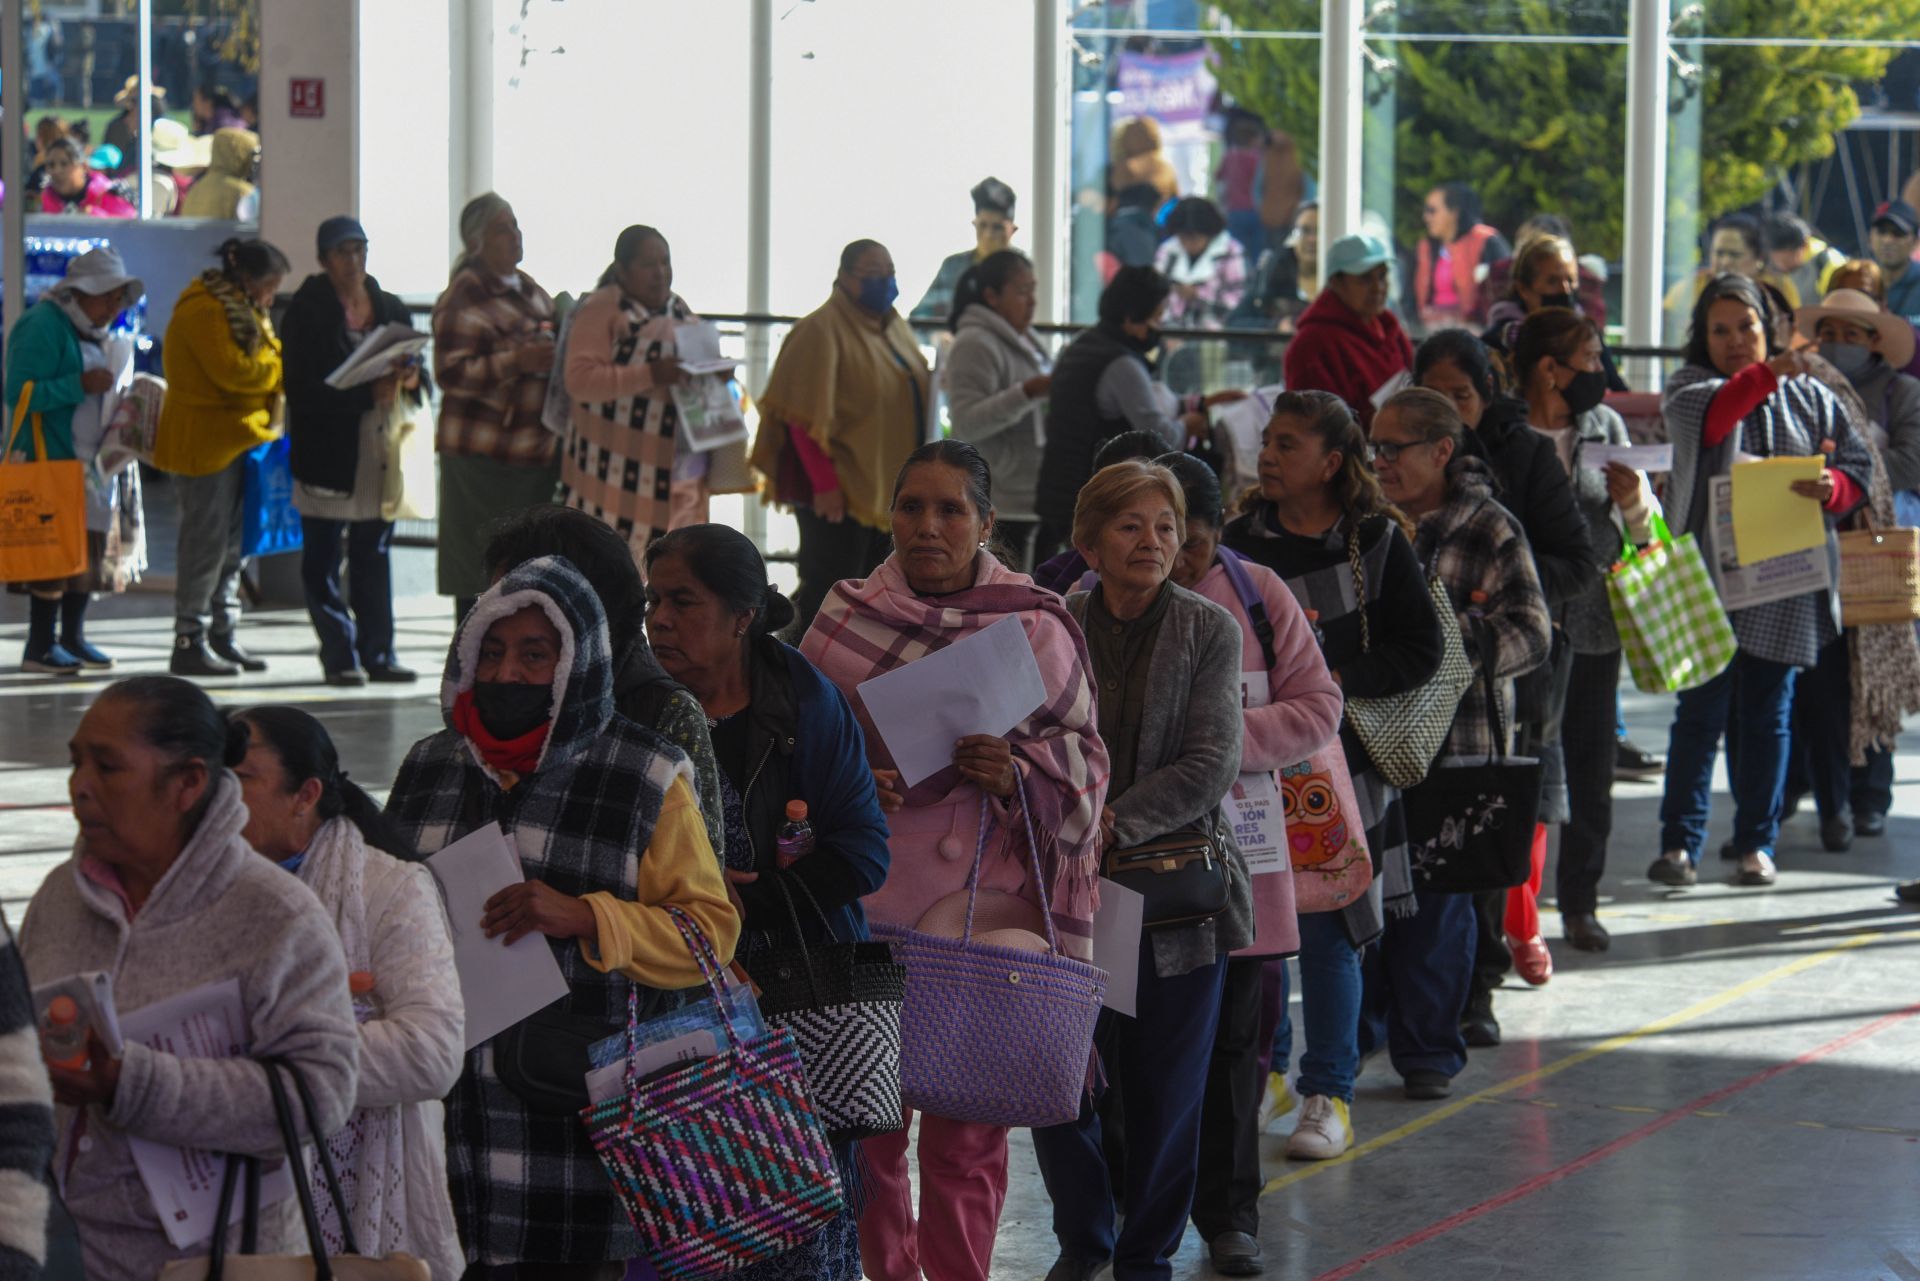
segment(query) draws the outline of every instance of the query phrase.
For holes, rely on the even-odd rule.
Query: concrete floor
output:
[[[1920,998],[1913,981],[1920,917],[1891,900],[1889,883],[1920,872],[1920,737],[1904,742],[1890,835],[1838,856],[1821,852],[1810,815],[1789,824],[1780,846],[1781,882],[1774,891],[1743,891],[1719,882],[1723,864],[1708,862],[1709,885],[1667,892],[1642,878],[1654,850],[1658,783],[1617,788],[1614,860],[1601,910],[1616,939],[1611,953],[1593,958],[1556,945],[1557,974],[1547,988],[1508,987],[1496,1001],[1507,1043],[1476,1054],[1449,1101],[1409,1103],[1383,1057],[1363,1072],[1353,1113],[1361,1144],[1341,1162],[1290,1165],[1280,1157],[1288,1119],[1265,1140],[1270,1187],[1262,1207],[1269,1278],[1485,1281],[1490,1278],[1920,1279],[1920,1097],[1911,1066],[1920,1056]],[[426,676],[419,686],[338,692],[323,685],[303,613],[271,610],[246,621],[245,643],[274,661],[270,672],[217,687],[223,705],[296,700],[329,722],[352,774],[375,785],[391,777],[409,743],[440,726],[435,680],[451,630],[450,609],[436,597],[402,599],[401,658]],[[24,675],[0,666],[0,902],[15,921],[41,878],[65,857],[74,832],[65,805],[65,738],[104,679],[55,680]],[[1054,1259],[1047,1202],[1024,1134],[1018,1134],[994,1277],[1039,1278]],[[164,670],[170,634],[167,598],[139,593],[97,604],[93,639],[122,660],[121,673]],[[1641,744],[1664,746],[1667,701],[1628,693],[1629,723]],[[0,596],[0,663],[12,664],[24,632],[24,601]],[[1175,1276],[1210,1276],[1201,1244],[1190,1233]],[[401,589],[426,582],[424,552],[401,553]],[[1723,788],[1713,842],[1723,837],[1729,817]]]

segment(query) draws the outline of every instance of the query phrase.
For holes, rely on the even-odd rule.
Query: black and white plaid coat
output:
[[[1503,735],[1510,724],[1511,679],[1535,668],[1546,659],[1551,641],[1551,620],[1529,546],[1518,520],[1493,497],[1491,471],[1481,460],[1469,457],[1456,460],[1446,504],[1420,519],[1413,546],[1422,564],[1448,588],[1475,677],[1460,702],[1442,755],[1486,757],[1496,748],[1483,674],[1483,657],[1469,621],[1476,610],[1485,626],[1492,654],[1499,720]],[[1474,592],[1484,593],[1484,601],[1473,602]]]
[[[557,712],[538,766],[507,791],[462,735],[450,727],[416,744],[400,768],[387,810],[422,852],[433,852],[490,822],[498,821],[531,877],[575,897],[603,890],[629,900],[636,898],[639,862],[673,778],[692,774],[686,755],[657,734],[613,712],[609,637],[600,601],[585,579],[563,558],[546,558],[521,565],[495,585],[464,619],[449,652],[440,698],[449,719],[456,696],[470,688],[481,642],[493,623],[531,605],[542,608],[561,632],[562,648],[554,687]],[[595,1262],[634,1257],[641,1247],[578,1118],[530,1113],[495,1072],[492,1041],[468,1052],[460,1080],[447,1100],[448,1162],[454,1208],[469,1263]],[[592,968],[572,941],[548,940],[571,989],[563,1008],[604,1022],[610,1033],[624,1026],[628,979]]]

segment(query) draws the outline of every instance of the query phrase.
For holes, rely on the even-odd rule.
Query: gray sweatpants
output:
[[[203,477],[173,476],[179,509],[176,593],[176,633],[188,635],[207,632],[231,633],[238,624],[240,612],[239,579],[242,563],[243,472],[244,454],[221,471]]]

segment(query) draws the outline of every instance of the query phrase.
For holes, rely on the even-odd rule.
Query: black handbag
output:
[[[831,1142],[838,1144],[899,1130],[905,1125],[900,1088],[901,1015],[906,983],[906,967],[896,963],[887,942],[839,942],[807,883],[783,876],[777,879],[793,930],[793,947],[749,948],[740,961],[759,991],[758,1005],[769,1026],[789,1029],[797,1042],[812,1101]],[[795,880],[825,927],[829,943],[808,946],[788,884]]]
[[[1494,669],[1495,653],[1484,621],[1472,620],[1495,750],[1483,762],[1445,756],[1436,762],[1423,782],[1402,792],[1412,873],[1418,890],[1433,893],[1469,893],[1506,889],[1526,882],[1531,872],[1531,843],[1541,804],[1542,763],[1537,759],[1509,755]]]
[[[1217,917],[1227,909],[1231,891],[1225,859],[1217,846],[1210,821],[1206,827],[1178,829],[1143,845],[1106,852],[1102,874],[1117,883],[1143,895],[1143,927],[1153,929],[1191,925]]]
[[[622,1031],[621,1026],[566,1010],[564,997],[496,1036],[492,1042],[494,1069],[503,1084],[534,1114],[574,1116],[592,1104],[584,1080],[591,1068],[589,1053],[592,1044]]]

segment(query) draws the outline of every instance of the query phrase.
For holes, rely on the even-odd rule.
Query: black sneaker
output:
[[[1664,759],[1657,754],[1646,751],[1624,738],[1616,741],[1616,760],[1614,772],[1616,780],[1635,781],[1648,780],[1659,776],[1664,770]]]
[[[1898,883],[1894,890],[1895,897],[1901,902],[1913,905],[1920,905],[1920,880]]]
[[[368,683],[368,673],[356,667],[325,672],[325,684],[338,687],[362,687]]]
[[[1854,831],[1857,836],[1868,837],[1879,837],[1885,835],[1887,826],[1887,816],[1884,812],[1858,811],[1854,818]]]
[[[370,666],[367,670],[367,678],[374,683],[411,683],[418,680],[418,673],[397,663],[380,666]]]
[[[1501,1028],[1493,1013],[1491,993],[1477,995],[1471,999],[1459,1023],[1466,1045],[1472,1048],[1491,1048],[1501,1044]]]
[[[1448,1097],[1451,1093],[1451,1078],[1437,1071],[1415,1070],[1403,1076],[1405,1097],[1414,1100],[1435,1100]]]
[[[238,674],[239,668],[235,665],[224,661],[211,651],[204,636],[200,633],[176,634],[175,645],[168,668],[172,674],[185,677],[230,677]]]
[[[1264,1273],[1264,1260],[1262,1248],[1257,1239],[1249,1233],[1238,1231],[1228,1231],[1217,1236],[1208,1243],[1211,1267],[1216,1274],[1224,1276],[1255,1276]]]
[[[211,633],[209,640],[209,646],[214,654],[239,668],[248,672],[261,672],[267,670],[268,665],[265,660],[255,657],[239,645],[234,634],[230,633]]]
[[[1672,859],[1663,854],[1655,858],[1649,867],[1647,875],[1650,881],[1668,886],[1683,887],[1697,885],[1698,877],[1697,871],[1691,859]]]
[[[1826,851],[1836,853],[1846,852],[1851,849],[1855,833],[1854,823],[1845,813],[1820,820],[1820,834],[1823,847]]]
[[[1092,1259],[1062,1253],[1046,1274],[1045,1281],[1090,1281],[1107,1266],[1109,1259]]]

